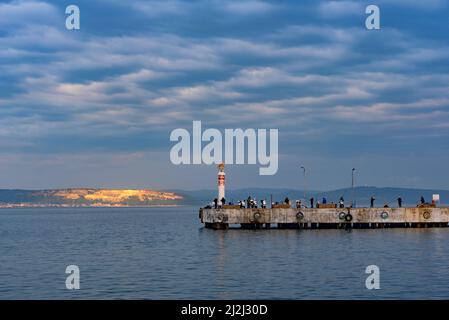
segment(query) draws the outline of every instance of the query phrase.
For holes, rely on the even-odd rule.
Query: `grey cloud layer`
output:
[[[229,33],[206,31],[200,36],[184,33],[182,27],[188,17],[199,27],[201,14],[195,12],[207,5],[202,1],[129,1],[126,8],[119,0],[108,4],[141,18],[161,20],[165,16],[173,21],[173,27],[155,32],[147,29],[124,29],[120,35],[89,29],[89,22],[83,23],[81,32],[69,32],[63,28],[63,12],[57,5],[38,1],[16,1],[0,5],[0,146],[3,152],[58,152],[48,145],[62,142],[54,137],[67,137],[65,143],[82,152],[90,152],[96,147],[94,142],[83,144],[78,143],[99,136],[98,143],[109,152],[117,151],[116,139],[126,143],[131,152],[162,150],[169,145],[167,132],[178,127],[189,127],[192,120],[201,120],[209,127],[280,127],[281,152],[292,157],[299,140],[307,147],[317,143],[331,150],[338,150],[337,139],[354,146],[372,142],[375,151],[384,150],[391,152],[397,141],[411,147],[413,142],[404,142],[403,137],[415,137],[422,144],[432,140],[447,141],[449,117],[449,44],[438,37],[431,39],[415,35],[413,30],[390,25],[377,33],[364,30],[362,24],[346,24],[347,19],[364,19],[363,2],[335,1],[302,5],[316,15],[316,20],[293,20],[288,13],[296,5],[290,1],[272,2],[251,0],[247,1],[208,1],[208,12],[220,12],[218,16],[240,21]],[[244,28],[239,37],[236,27],[243,29],[245,20],[262,23],[271,19],[275,28],[267,32],[246,34]],[[153,134],[160,143],[141,144],[135,138]],[[444,3],[434,0],[427,7],[430,11],[444,8]],[[413,9],[420,8],[420,2],[409,2]],[[406,4],[398,1],[395,5],[403,9]],[[86,1],[81,14],[90,9]],[[107,1],[96,1],[97,5],[107,5]],[[310,150],[316,156],[320,151]]]

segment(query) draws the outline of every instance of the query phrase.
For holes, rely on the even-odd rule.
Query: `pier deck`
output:
[[[226,229],[234,225],[252,229],[277,227],[278,228],[323,229],[354,228],[392,228],[396,227],[407,228],[434,227],[449,227],[449,208],[429,207],[414,207],[412,208],[264,208],[220,208],[216,209],[201,208],[199,212],[199,218],[206,228],[219,229]]]

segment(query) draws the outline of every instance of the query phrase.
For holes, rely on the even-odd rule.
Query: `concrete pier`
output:
[[[226,229],[230,226],[239,226],[246,229],[279,228],[322,229],[355,228],[406,228],[449,227],[449,208],[425,207],[401,208],[264,208],[217,208],[200,208],[199,217],[206,228],[219,229]]]

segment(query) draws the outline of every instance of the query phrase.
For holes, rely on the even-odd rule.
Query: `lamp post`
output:
[[[304,191],[303,189],[304,197],[304,203],[308,200],[306,199],[307,189],[306,174],[306,170],[304,166],[301,166],[302,171],[303,170],[304,186]]]
[[[354,209],[355,205],[355,197],[354,180],[354,176],[355,168],[352,168],[352,182],[351,186],[352,190],[352,206]]]

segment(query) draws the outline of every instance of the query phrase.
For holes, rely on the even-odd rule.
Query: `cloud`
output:
[[[167,0],[165,1],[137,1],[131,2],[131,6],[137,11],[145,14],[152,17],[172,15],[183,15],[188,14],[189,7],[184,1],[172,0]]]
[[[274,6],[267,2],[255,0],[245,0],[241,1],[230,1],[224,2],[224,7],[230,12],[234,14],[244,14],[242,15],[255,14],[266,13],[274,10]]]
[[[434,10],[438,9],[443,8],[447,5],[447,2],[443,0],[430,0],[426,1],[414,0],[378,0],[378,3],[382,5],[389,6],[396,6],[408,8],[416,8],[422,10],[422,9],[427,10]]]
[[[13,1],[9,3],[0,3],[0,30],[2,29],[7,30],[21,26],[41,25],[48,25],[57,21],[58,13],[55,7],[45,2],[35,1],[24,1]]]
[[[111,1],[99,0],[105,3],[111,4],[111,3],[124,9],[129,7],[138,13],[154,19],[158,19],[166,17],[182,17],[191,16],[198,12],[210,13],[222,17],[232,15],[245,16],[267,14],[277,8],[269,2],[260,0],[228,0],[224,1],[218,0],[200,0],[196,1],[180,0],[166,0],[162,1],[156,0],[150,0],[146,1],[140,0],[133,0],[127,1],[126,5],[121,1],[113,0]]]
[[[354,1],[325,1],[320,4],[318,8],[319,14],[323,17],[327,19],[339,18],[353,15],[360,15],[360,16],[364,14],[364,8],[362,3]]]
[[[353,160],[361,151],[367,156],[380,150],[387,156],[393,152],[396,139],[401,141],[401,149],[414,150],[405,137],[411,137],[422,144],[425,152],[435,152],[429,147],[435,138],[443,147],[449,140],[448,125],[449,93],[449,49],[444,33],[426,25],[418,29],[409,24],[417,18],[415,3],[405,15],[406,5],[388,5],[389,14],[402,16],[380,32],[368,32],[356,24],[364,15],[363,2],[347,1],[308,2],[228,1],[147,1],[132,0],[125,5],[120,1],[85,2],[81,11],[91,13],[83,18],[81,32],[66,32],[57,2],[15,1],[0,6],[0,157],[11,153],[61,155],[68,153],[120,153],[161,152],[169,147],[168,135],[172,129],[191,126],[192,120],[202,120],[206,126],[221,128],[250,127],[280,129],[281,148],[285,157],[297,157],[302,147],[315,156],[338,155],[344,148],[346,157]],[[434,24],[444,28],[447,16],[443,5],[431,15]],[[378,149],[363,149],[364,144],[372,142]]]

